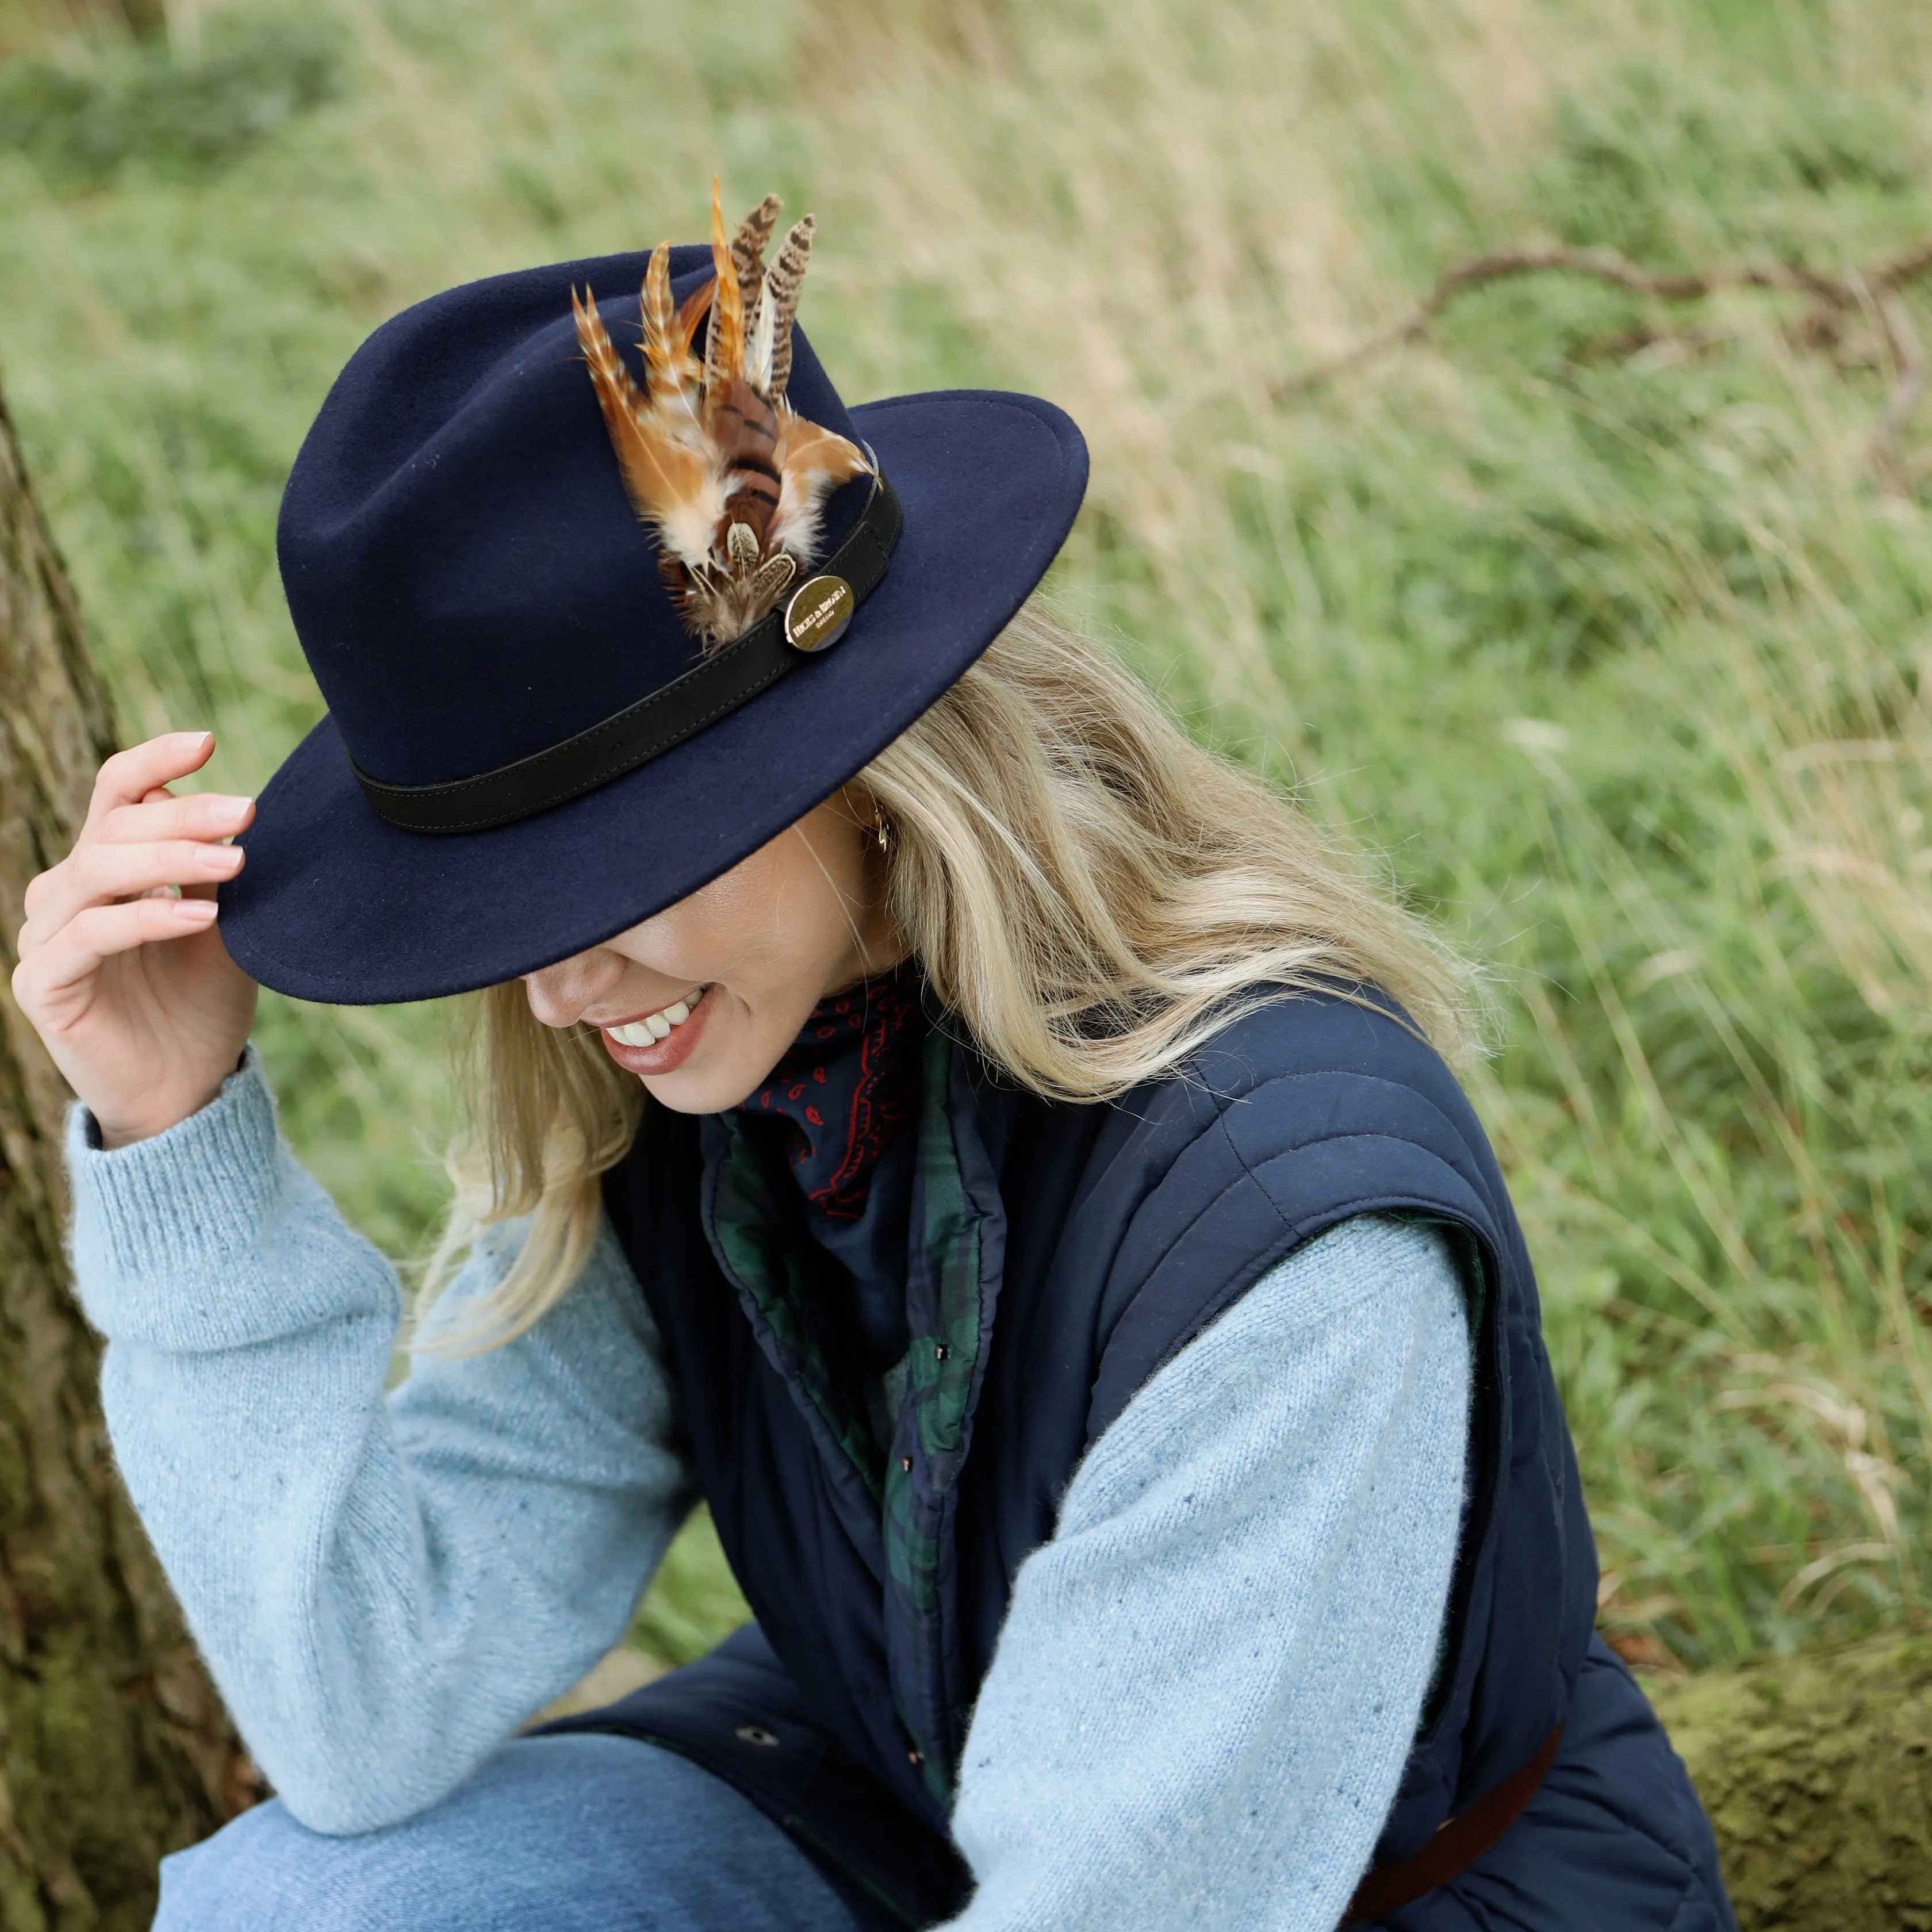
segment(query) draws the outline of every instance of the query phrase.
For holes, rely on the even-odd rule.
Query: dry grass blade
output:
[[[1924,354],[1905,304],[1894,288],[1874,291],[1874,304],[1883,328],[1895,372],[1886,404],[1872,433],[1869,448],[1870,461],[1882,482],[1901,495],[1909,494],[1912,482],[1903,451],[1904,434],[1924,394],[1926,372]]]

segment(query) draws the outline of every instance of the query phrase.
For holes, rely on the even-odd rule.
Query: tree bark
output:
[[[115,1474],[98,1401],[98,1344],[70,1294],[62,1239],[66,1209],[60,1147],[67,1094],[51,1062],[7,993],[0,994],[0,1932],[140,1932],[152,1916],[158,1858],[205,1834],[253,1798],[254,1778]],[[114,743],[110,704],[86,653],[75,602],[29,489],[11,424],[0,402],[0,986],[11,971],[26,882],[68,849],[85,813],[93,771]]]
[[[139,38],[158,38],[166,33],[170,24],[165,0],[118,0],[118,9],[130,31]]]
[[[0,0],[0,58],[26,46],[40,45],[52,37],[116,23],[137,40],[164,38],[170,26],[167,0]]]

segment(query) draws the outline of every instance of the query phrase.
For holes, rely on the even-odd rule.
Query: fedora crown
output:
[[[298,636],[349,754],[361,771],[393,786],[441,784],[495,770],[586,731],[690,670],[702,652],[663,584],[658,544],[629,501],[559,282],[634,292],[650,259],[642,252],[595,259],[464,286],[416,305],[374,332],[331,391],[291,472],[278,530],[278,559]],[[854,422],[802,331],[794,328],[787,394],[800,416],[856,443]],[[600,298],[596,310],[626,365],[641,380],[635,293]],[[840,485],[828,502],[818,548],[834,549],[865,505],[867,478]],[[681,302],[711,274],[711,250],[692,245],[670,251],[671,295]]]

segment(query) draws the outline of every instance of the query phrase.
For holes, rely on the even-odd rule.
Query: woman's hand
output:
[[[207,1103],[237,1065],[254,1018],[258,987],[230,959],[216,927],[215,886],[242,869],[243,851],[225,842],[253,819],[252,800],[211,794],[173,797],[168,784],[200,769],[214,749],[212,734],[199,731],[161,736],[109,758],[98,773],[86,821],[71,853],[28,886],[12,992],[78,1098],[92,1111],[108,1148],[159,1134]]]

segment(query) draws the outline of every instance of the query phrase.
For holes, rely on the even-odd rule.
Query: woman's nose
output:
[[[622,970],[622,961],[600,947],[523,976],[532,1015],[542,1023],[555,1028],[571,1025],[614,984]]]

